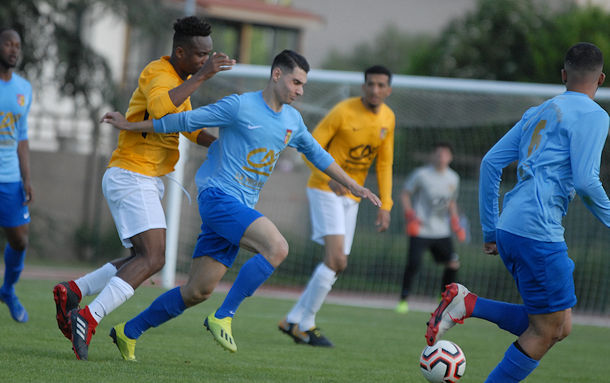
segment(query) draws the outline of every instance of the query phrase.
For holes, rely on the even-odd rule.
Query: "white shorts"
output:
[[[109,207],[122,243],[127,248],[133,247],[129,238],[148,230],[158,228],[166,228],[166,222],[161,200],[164,194],[164,184],[160,178],[147,176],[117,167],[111,167],[105,171],[102,182],[102,190]]]
[[[359,203],[352,199],[346,196],[339,196],[332,192],[307,187],[307,195],[309,202],[312,225],[312,240],[317,243],[324,245],[324,237],[328,235],[344,235],[344,252],[347,256],[351,250],[356,223]]]

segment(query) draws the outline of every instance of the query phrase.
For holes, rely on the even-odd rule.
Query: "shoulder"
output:
[[[169,60],[166,56],[159,59],[152,61],[144,67],[140,75],[140,80],[153,77],[158,78],[164,78],[170,79],[174,81],[181,81],[174,68],[169,61]]]
[[[381,112],[386,116],[392,119],[395,119],[395,115],[393,111],[388,105],[384,103],[381,107]]]
[[[453,181],[459,181],[460,177],[458,173],[453,169],[451,168],[447,168],[447,173],[449,178]]]
[[[32,89],[32,87],[29,81],[23,77],[15,73],[13,73],[13,77],[16,85],[20,88],[27,92],[31,93]]]

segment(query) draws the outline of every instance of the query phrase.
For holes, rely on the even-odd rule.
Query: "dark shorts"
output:
[[[566,242],[544,242],[515,235],[502,230],[497,230],[497,247],[500,255],[505,265],[515,280],[528,314],[543,314],[561,311],[573,307],[577,302],[573,279],[574,263],[568,256]]]
[[[451,237],[441,238],[434,238],[434,239],[418,237],[410,237],[409,252],[410,255],[422,253],[429,249],[436,263],[446,263],[452,261],[457,261],[459,258],[453,247],[453,243]]]
[[[25,193],[22,182],[7,183],[0,183],[0,227],[16,227],[21,226],[30,222],[30,216],[28,206],[24,205],[25,199]]]
[[[208,256],[227,266],[231,267],[238,252],[240,240],[248,227],[257,219],[264,215],[240,202],[234,197],[228,195],[218,188],[209,188],[202,191],[198,197],[199,209],[202,221],[201,229],[193,255],[193,258]]]

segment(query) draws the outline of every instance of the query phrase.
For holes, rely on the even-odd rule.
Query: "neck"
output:
[[[369,103],[363,98],[365,97],[361,97],[361,101],[364,107],[369,110],[375,114],[377,114],[379,111],[381,107],[381,104],[376,106]]]
[[[433,165],[436,171],[440,173],[442,173],[448,168],[445,166],[437,165]]]
[[[262,96],[265,102],[272,110],[276,112],[280,112],[282,108],[283,105],[277,97],[273,91],[273,89],[268,85],[262,92]]]
[[[585,94],[591,98],[592,99],[594,99],[596,93],[598,88],[598,85],[586,84],[579,83],[575,84],[570,83],[566,83],[566,90],[569,91],[581,93]]]
[[[189,75],[185,73],[180,70],[179,69],[177,65],[177,61],[175,57],[173,56],[171,56],[169,60],[169,61],[173,67],[176,72],[182,80],[186,80],[188,76]]]
[[[0,65],[0,78],[4,81],[10,81],[12,77],[13,69],[13,68]]]

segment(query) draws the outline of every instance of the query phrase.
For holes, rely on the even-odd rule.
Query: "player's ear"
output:
[[[567,73],[565,69],[561,69],[561,74],[562,82],[565,83],[567,82]]]
[[[277,82],[281,76],[282,72],[280,68],[279,67],[275,67],[272,72],[271,79],[275,82]]]
[[[185,55],[186,52],[182,46],[177,46],[174,52],[174,53],[177,58],[182,59]]]
[[[598,80],[598,86],[600,86],[604,83],[606,76],[604,72],[602,72],[599,77]]]

